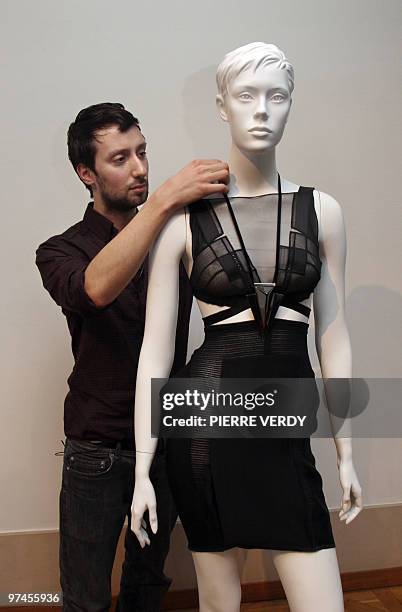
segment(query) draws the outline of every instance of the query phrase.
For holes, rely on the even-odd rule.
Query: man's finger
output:
[[[222,171],[229,172],[229,168],[228,164],[221,162],[220,163],[216,163],[207,165],[205,165],[205,170],[209,173],[217,171]]]
[[[228,193],[229,189],[228,185],[224,183],[212,183],[209,185],[205,185],[203,189],[203,190],[207,196],[208,195],[216,193]]]
[[[230,176],[229,171],[225,168],[218,168],[220,169],[208,170],[205,174],[205,179],[209,181],[217,180],[222,181],[228,181]]]
[[[227,166],[227,162],[222,161],[224,160],[216,159],[200,159],[196,161],[198,162],[198,163],[206,165],[219,165],[226,164]]]

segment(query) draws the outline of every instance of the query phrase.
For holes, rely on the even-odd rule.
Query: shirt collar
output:
[[[83,220],[90,230],[94,232],[97,236],[106,242],[110,240],[116,235],[118,234],[118,231],[110,220],[100,213],[93,208],[95,202],[89,202],[84,215]]]

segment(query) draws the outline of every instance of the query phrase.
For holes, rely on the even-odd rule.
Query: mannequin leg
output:
[[[344,602],[337,557],[335,547],[314,552],[271,551],[273,562],[279,576],[286,595],[291,612],[310,612],[315,609],[324,612],[344,612]]]
[[[241,599],[241,589],[239,571],[239,558],[236,549],[232,549],[222,552],[192,552],[196,572],[198,587],[200,612],[239,612]]]

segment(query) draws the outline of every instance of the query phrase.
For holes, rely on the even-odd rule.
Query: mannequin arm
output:
[[[346,253],[346,236],[343,215],[339,203],[329,195],[321,192],[320,257],[322,261],[321,277],[313,295],[315,327],[315,341],[323,379],[340,378],[350,379],[352,375],[352,367],[351,344],[345,316],[345,275]],[[339,427],[338,420],[330,406],[330,395],[326,390],[326,395],[330,410],[330,417],[337,453],[337,460],[343,492],[341,516],[348,524],[362,508],[361,489],[353,466],[352,453],[351,424],[349,419],[345,419],[339,432],[335,433]],[[352,509],[350,498],[351,492],[355,499]]]
[[[156,502],[152,485],[149,479],[149,472],[158,440],[151,437],[151,378],[167,378],[173,364],[178,307],[180,259],[185,249],[186,233],[185,216],[183,211],[179,211],[171,217],[159,235],[150,254],[148,287],[144,336],[138,366],[136,387],[134,424],[136,451],[135,486],[132,509],[132,529],[142,545],[150,542],[145,531],[140,528],[143,514],[148,507],[151,527],[154,534],[157,529]]]

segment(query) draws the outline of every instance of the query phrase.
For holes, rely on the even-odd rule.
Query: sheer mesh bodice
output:
[[[278,219],[278,194],[270,194],[253,197],[232,197],[229,202],[222,196],[202,200],[189,205],[193,263],[190,279],[195,297],[207,303],[231,307],[205,318],[206,323],[213,323],[229,317],[250,307],[250,294],[256,290],[260,311],[266,310],[266,300],[273,287],[264,287],[264,283],[275,283],[275,300],[279,303],[308,316],[311,309],[299,303],[308,298],[319,280],[321,267],[318,244],[318,223],[314,207],[313,188],[300,187],[298,192],[282,194],[280,214]],[[235,224],[236,220],[244,245],[243,250]],[[231,215],[230,204],[235,218]],[[249,260],[249,268],[247,264],[247,252]],[[278,234],[280,238],[277,246]]]

